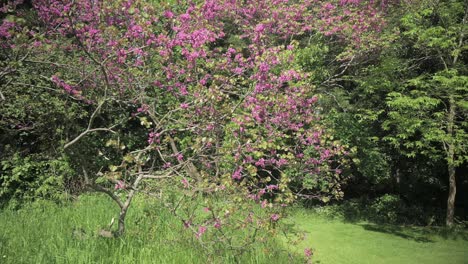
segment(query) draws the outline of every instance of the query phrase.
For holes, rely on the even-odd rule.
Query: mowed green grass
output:
[[[468,232],[464,230],[453,231],[442,228],[402,227],[391,225],[378,225],[366,222],[354,223],[349,223],[339,220],[332,220],[302,209],[293,214],[294,222],[302,229],[307,232],[306,239],[297,250],[302,252],[305,247],[310,247],[314,249],[313,263],[328,264],[344,263],[349,264],[383,263],[388,264],[420,264],[457,264],[468,263]]]
[[[215,256],[211,256],[194,241],[193,234],[189,234],[165,209],[144,199],[137,199],[129,212],[127,220],[127,234],[121,238],[115,239],[102,238],[97,235],[98,230],[106,226],[118,210],[106,196],[86,195],[80,197],[78,201],[59,206],[49,202],[34,203],[18,211],[6,210],[0,211],[0,263],[155,263],[304,263],[303,251],[306,246],[314,249],[313,263],[444,263],[468,263],[468,232],[464,231],[447,231],[442,229],[415,228],[369,224],[365,222],[353,223],[328,219],[305,209],[294,209],[290,220],[307,233],[305,240],[298,245],[288,245],[280,241],[271,241],[264,244],[259,244],[250,252],[235,260],[230,250],[222,250]]]

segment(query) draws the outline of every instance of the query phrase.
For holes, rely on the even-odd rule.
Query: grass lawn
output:
[[[187,234],[178,222],[163,208],[153,205],[142,199],[137,199],[130,211],[127,220],[127,232],[124,237],[116,239],[101,238],[97,234],[98,230],[105,227],[117,211],[114,204],[106,197],[85,195],[80,197],[78,201],[60,206],[49,202],[34,203],[18,211],[6,210],[0,212],[0,263],[32,263],[36,264],[67,263],[221,263],[235,263],[236,261],[229,250],[220,250],[215,257],[210,257],[193,240],[193,234]],[[347,223],[336,220],[330,220],[304,209],[295,209],[291,220],[308,233],[305,241],[297,246],[282,246],[281,241],[271,241],[264,244],[258,244],[253,251],[238,259],[238,263],[304,263],[303,254],[304,247],[312,247],[315,251],[312,263],[430,263],[468,263],[468,235],[467,231],[453,232],[444,232],[444,230],[377,225],[366,223]],[[287,249],[298,254],[290,255],[283,249]]]
[[[301,245],[301,251],[306,245],[315,249],[313,263],[327,264],[332,263],[360,264],[369,263],[375,264],[379,263],[418,264],[455,264],[468,263],[468,234],[467,230],[459,231],[449,231],[439,228],[431,228],[403,227],[388,225],[378,225],[364,222],[348,223],[338,220],[331,220],[300,209],[294,216],[294,221],[299,227],[307,232],[306,240]]]

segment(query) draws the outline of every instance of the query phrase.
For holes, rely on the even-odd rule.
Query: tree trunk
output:
[[[447,204],[446,226],[452,226],[454,222],[455,205],[456,189],[456,170],[454,162],[455,160],[455,147],[453,142],[449,142],[447,152],[448,171],[449,179],[449,190]],[[447,133],[452,140],[454,136],[453,133],[453,129],[455,118],[455,101],[453,97],[454,96],[450,96],[449,103],[448,123],[447,128]]]
[[[119,215],[118,226],[118,230],[116,234],[117,237],[123,235],[125,231],[125,220],[126,214],[133,198],[136,193],[137,190],[140,182],[143,178],[144,176],[141,166],[138,166],[138,171],[139,175],[136,180],[135,180],[129,193],[126,201],[121,208],[120,214]]]
[[[448,226],[452,226],[454,222],[455,204],[456,189],[455,168],[454,166],[449,164],[448,166],[449,178],[449,191],[447,204],[447,208],[446,225]]]
[[[120,214],[119,213],[118,225],[118,229],[116,233],[116,235],[117,237],[123,235],[125,231],[125,219],[127,211],[128,208],[122,208]]]

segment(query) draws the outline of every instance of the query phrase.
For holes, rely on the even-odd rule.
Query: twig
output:
[[[87,134],[91,132],[100,131],[105,131],[113,133],[117,133],[110,128],[95,128],[93,129],[87,129],[71,141],[64,145],[64,149],[68,148],[69,147],[74,144]]]

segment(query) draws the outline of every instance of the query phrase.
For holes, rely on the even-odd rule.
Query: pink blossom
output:
[[[276,163],[277,166],[280,167],[285,165],[289,163],[288,162],[286,159],[282,158],[280,158]]]
[[[278,187],[277,185],[267,185],[266,188],[271,191],[271,190],[275,190],[279,188]]]
[[[184,188],[189,188],[189,183],[187,179],[185,178],[184,177],[181,181],[181,182],[184,186]]]
[[[14,29],[16,25],[14,22],[11,22],[7,20],[3,20],[1,25],[0,26],[0,38],[8,38],[12,37],[12,34],[11,34]]]
[[[137,109],[137,112],[140,113],[146,113],[148,111],[149,107],[149,106],[145,104],[141,104],[143,105]]]
[[[236,67],[233,71],[234,73],[239,75],[243,73],[244,70],[242,68],[238,67]]]
[[[240,166],[232,175],[232,179],[236,180],[240,180],[242,178],[241,171],[242,173],[242,169]]]
[[[360,0],[340,0],[340,5],[345,5],[349,4],[354,5],[358,4],[362,1]]]
[[[255,28],[255,31],[258,32],[263,32],[265,29],[265,25],[263,24],[257,24]]]
[[[200,226],[198,229],[198,233],[197,231],[196,236],[199,240],[203,234],[207,231],[207,228],[205,226]]]
[[[168,18],[169,19],[174,17],[174,13],[172,11],[168,10],[167,10],[165,11],[164,12],[164,17]]]
[[[264,158],[260,158],[255,164],[257,166],[259,166],[263,168],[267,165],[266,164],[265,162],[266,162]]]
[[[185,14],[180,15],[180,19],[184,22],[188,21],[189,19],[190,21],[190,14],[185,13]]]
[[[181,95],[186,96],[184,95],[188,95],[188,92],[186,86],[181,86],[179,89]]]
[[[271,218],[271,220],[275,222],[279,220],[280,216],[277,214],[272,214],[270,218]]]
[[[326,3],[324,6],[324,8],[328,10],[332,10],[336,8],[333,4],[329,3]]]
[[[262,62],[259,67],[260,72],[265,72],[269,71],[270,67],[268,64],[269,63],[263,62]]]
[[[176,155],[176,159],[179,161],[183,161],[183,157],[184,159],[183,154],[179,153]]]
[[[123,181],[119,180],[115,185],[114,189],[116,190],[125,189],[125,183]]]
[[[257,201],[259,199],[259,195],[251,194],[250,193],[247,197],[252,200]]]

